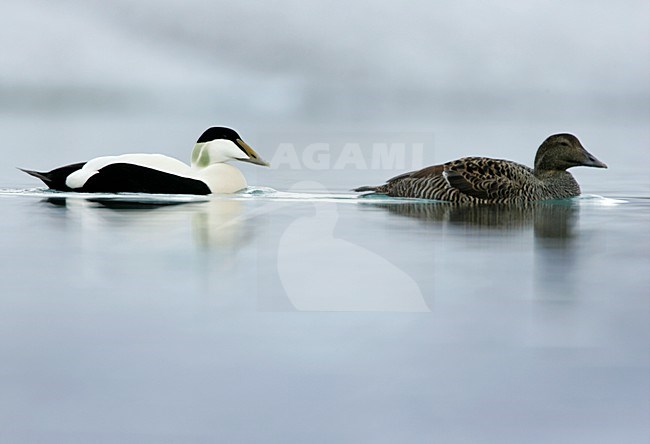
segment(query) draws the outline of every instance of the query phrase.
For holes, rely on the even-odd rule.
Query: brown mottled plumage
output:
[[[538,149],[535,159],[534,169],[508,160],[479,157],[467,157],[400,175],[388,180],[386,184],[378,186],[365,186],[353,190],[359,192],[370,191],[376,194],[385,194],[390,196],[441,200],[462,203],[522,203],[541,200],[560,199],[580,195],[580,187],[567,169],[575,166],[608,167],[586,151],[576,137],[570,134],[556,134],[547,138]]]

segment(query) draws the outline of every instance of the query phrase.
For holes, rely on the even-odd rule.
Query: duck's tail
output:
[[[357,192],[377,192],[380,187],[381,186],[362,186],[351,190]]]
[[[82,168],[85,162],[68,165],[53,170],[48,172],[41,172],[20,168],[18,169],[30,175],[39,179],[51,189],[62,191],[69,191],[70,189],[66,184],[66,178],[73,172]]]
[[[51,183],[52,185],[53,179],[52,178],[48,176],[48,173],[31,170],[20,168],[18,168],[19,170],[24,172],[43,181],[47,186],[51,188]]]

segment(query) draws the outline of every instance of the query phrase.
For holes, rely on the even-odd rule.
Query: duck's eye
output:
[[[562,146],[564,146],[568,147],[569,145],[569,143],[565,141],[564,141],[560,142],[561,147]]]

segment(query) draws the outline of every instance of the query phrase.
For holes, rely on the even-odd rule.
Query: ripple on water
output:
[[[122,193],[90,193],[64,192],[40,188],[6,188],[0,189],[0,196],[15,196],[49,198],[54,197],[64,198],[132,202],[157,203],[169,203],[202,202],[213,200],[231,200],[252,199],[290,201],[327,201],[357,203],[427,203],[442,202],[424,199],[400,198],[370,194],[362,195],[350,193],[339,193],[300,191],[281,191],[268,187],[250,187],[238,193],[226,195],[212,195],[208,196],[198,195],[172,194]],[[584,194],[575,198],[553,201],[558,203],[577,202],[581,205],[613,206],[629,202],[629,200],[617,198],[612,198],[591,194]]]

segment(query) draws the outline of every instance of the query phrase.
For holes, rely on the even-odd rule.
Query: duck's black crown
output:
[[[224,139],[234,141],[241,138],[239,134],[235,130],[225,127],[211,127],[204,131],[202,135],[199,138],[196,143],[204,143],[212,141],[218,139]]]

